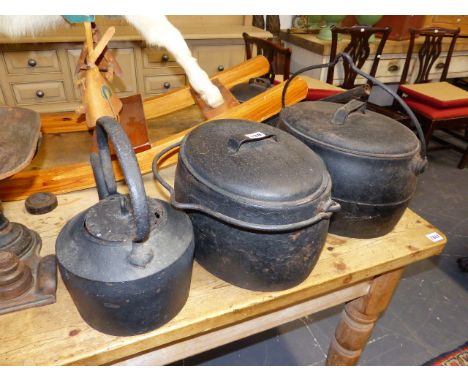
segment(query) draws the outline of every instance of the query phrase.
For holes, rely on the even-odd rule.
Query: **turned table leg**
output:
[[[336,329],[334,337],[331,342],[326,361],[326,365],[354,365],[358,362],[362,352],[372,332],[374,326],[377,320],[387,307],[402,275],[404,268],[401,268],[375,277],[372,281],[368,294],[346,304],[340,321]]]

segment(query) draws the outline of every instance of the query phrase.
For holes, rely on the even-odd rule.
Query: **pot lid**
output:
[[[371,156],[403,156],[414,155],[420,146],[418,138],[411,132],[409,128],[386,116],[365,109],[365,103],[354,100],[345,105],[329,102],[320,101],[299,103],[283,110],[280,116],[280,123],[284,126],[307,139],[344,151]]]
[[[242,120],[230,119],[232,120],[215,120],[201,125],[186,136],[181,146],[180,157],[189,171],[202,183],[222,194],[232,198],[254,200],[258,203],[292,202],[313,196],[327,185],[328,174],[322,160],[303,143],[289,134],[265,124]]]
[[[88,232],[97,239],[112,242],[117,242],[132,241],[136,234],[136,225],[131,203],[128,195],[116,194],[108,197],[88,209],[85,215],[85,227]],[[154,230],[156,226],[164,224],[165,220],[165,215],[163,207],[149,198],[148,202],[151,209],[151,215],[158,215],[157,219],[150,218],[150,230]]]
[[[193,230],[189,217],[184,213],[173,208],[166,202],[156,199],[148,198],[150,214],[150,232],[146,241],[137,244],[144,255],[150,255],[147,262],[142,266],[131,261],[130,256],[135,248],[135,244],[132,240],[135,230],[135,224],[131,213],[121,213],[121,209],[125,210],[130,204],[128,196],[117,195],[108,199],[104,199],[97,204],[75,216],[61,230],[56,241],[56,255],[59,264],[69,272],[88,280],[107,282],[125,282],[144,278],[166,270],[193,249]],[[126,200],[127,206],[121,204],[121,200]],[[115,221],[111,221],[113,215]]]

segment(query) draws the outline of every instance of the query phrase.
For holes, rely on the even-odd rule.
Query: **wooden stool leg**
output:
[[[428,125],[424,135],[425,135],[425,140],[426,146],[429,146],[429,142],[431,138],[434,131],[435,125],[434,127],[435,123],[434,121],[430,121]]]
[[[378,276],[373,279],[373,280],[368,294],[357,299],[347,303],[343,312],[341,320],[336,328],[335,335],[331,342],[326,361],[326,365],[354,365],[358,362],[362,352],[371,334],[376,321],[388,306],[394,291],[401,277],[404,267]]]
[[[468,164],[468,145],[460,160],[457,167],[460,169],[464,169]],[[468,129],[467,130],[468,132]]]

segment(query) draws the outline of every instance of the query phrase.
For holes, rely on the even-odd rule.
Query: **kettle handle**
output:
[[[113,145],[128,188],[134,216],[136,228],[136,232],[133,241],[137,243],[145,241],[149,234],[150,228],[149,213],[146,194],[137,159],[131,144],[121,125],[113,117],[102,117],[97,120],[95,132],[98,146],[99,154],[92,153],[90,158],[100,200],[112,195],[118,194],[112,163],[108,141],[109,137]]]
[[[199,204],[185,203],[176,202],[174,188],[164,180],[158,170],[158,162],[163,156],[172,150],[181,145],[182,141],[181,141],[164,148],[154,159],[152,165],[153,174],[156,179],[170,194],[170,199],[172,206],[178,209],[201,212],[229,224],[246,229],[261,231],[274,232],[300,229],[311,225],[317,223],[323,219],[330,219],[333,213],[339,211],[341,207],[339,204],[331,199],[323,203],[321,207],[321,211],[311,218],[302,221],[280,225],[271,225],[246,222],[235,218],[230,217]]]
[[[420,124],[413,112],[398,94],[390,88],[378,80],[358,68],[354,63],[351,57],[348,53],[341,53],[336,56],[334,61],[327,63],[308,66],[301,69],[292,74],[292,76],[287,80],[282,93],[282,108],[285,108],[285,98],[287,89],[291,81],[298,75],[310,70],[321,68],[331,67],[337,64],[340,59],[346,60],[353,71],[370,81],[391,95],[401,106],[411,119],[413,126],[417,129],[417,134],[421,143],[421,147],[420,154],[422,158],[422,162],[427,163],[426,152],[426,144],[424,134]]]

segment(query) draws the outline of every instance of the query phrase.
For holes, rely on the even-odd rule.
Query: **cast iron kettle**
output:
[[[150,331],[166,323],[178,313],[187,299],[191,278],[194,243],[193,229],[189,218],[185,213],[173,209],[168,203],[152,198],[147,198],[136,157],[128,139],[118,122],[110,117],[102,117],[97,122],[96,131],[99,154],[91,153],[91,161],[100,199],[98,203],[72,218],[61,231],[56,242],[56,254],[62,277],[83,319],[95,329],[108,334],[120,336],[134,335]],[[129,195],[118,194],[112,166],[107,137],[112,141],[129,190]]]
[[[395,227],[407,207],[416,187],[417,175],[423,172],[427,164],[425,149],[424,136],[415,116],[400,97],[378,81],[356,68],[351,61],[350,66],[359,73],[389,92],[400,102],[412,119],[417,129],[421,142],[407,127],[396,121],[381,114],[366,110],[366,103],[357,100],[353,100],[344,105],[331,102],[304,102],[282,109],[277,127],[290,133],[305,143],[324,160],[333,182],[332,198],[342,206],[341,211],[335,214],[330,223],[330,233],[357,238],[373,238],[387,234]],[[342,54],[348,60],[349,56]]]
[[[195,239],[195,258],[204,268],[224,280],[246,289],[267,291],[285,289],[300,283],[309,275],[325,242],[330,217],[340,206],[331,200],[331,180],[322,160],[297,139],[286,133],[268,125],[242,120],[216,120],[202,124],[187,135],[183,141],[164,150],[153,160],[153,171],[156,178],[171,194],[171,202],[174,207],[188,211],[194,227]],[[157,164],[160,158],[180,144],[180,150],[173,189],[158,173]]]

